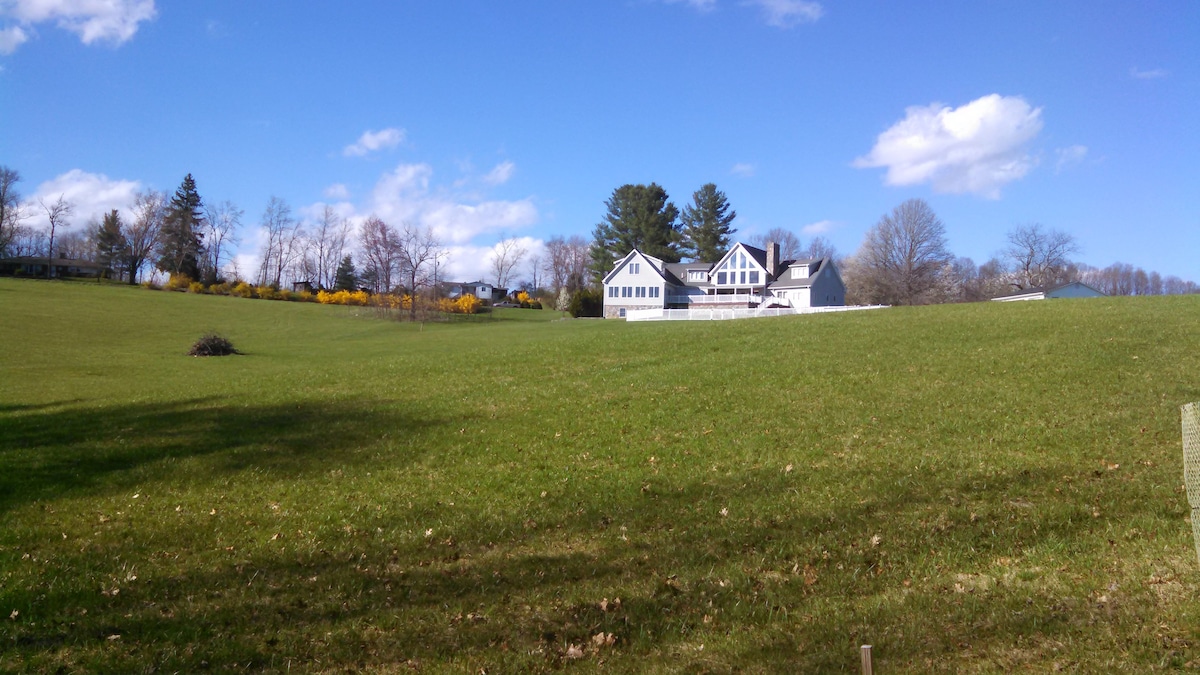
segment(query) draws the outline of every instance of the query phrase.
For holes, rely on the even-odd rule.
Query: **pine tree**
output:
[[[203,221],[202,204],[192,175],[188,173],[166,208],[159,240],[157,268],[173,276],[183,276],[194,280],[199,278],[199,261],[203,250],[201,225]]]
[[[96,232],[95,239],[98,253],[97,261],[106,267],[106,272],[121,271],[114,268],[124,265],[128,258],[128,243],[123,230],[123,225],[118,211],[114,210],[104,215],[102,222]]]
[[[343,258],[338,267],[335,274],[334,290],[339,291],[343,290],[350,291],[357,290],[359,282],[358,276],[351,256],[348,255]]]
[[[652,182],[649,186],[626,184],[614,190],[612,197],[606,202],[607,212],[602,222],[596,226],[590,251],[592,271],[600,277],[612,269],[614,260],[627,254],[635,248],[651,256],[670,262],[678,262],[681,257],[679,248],[680,236],[678,222],[678,209],[670,202],[664,189]]]
[[[723,256],[730,246],[731,236],[737,230],[730,226],[737,214],[730,209],[725,194],[717,189],[714,183],[707,183],[693,194],[693,204],[685,206],[682,215],[682,249],[685,255],[695,261],[704,262],[716,262]]]

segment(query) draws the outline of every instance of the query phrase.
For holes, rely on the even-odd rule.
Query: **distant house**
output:
[[[85,260],[74,259],[54,258],[49,260],[45,257],[25,256],[0,259],[0,275],[11,276],[36,276],[45,277],[48,263],[53,266],[51,277],[75,277],[96,278],[101,276],[107,268],[103,265]]]
[[[992,298],[993,301],[1005,302],[1035,300],[1067,298],[1107,297],[1105,293],[1084,283],[1076,281],[1050,288],[1036,288],[1026,289],[1002,296]]]
[[[615,263],[614,269],[604,277],[604,318],[624,318],[630,309],[658,309],[778,307],[799,309],[826,306],[845,305],[845,286],[831,258],[781,260],[777,243],[769,243],[765,250],[738,242],[717,263],[667,263],[635,249]]]
[[[472,282],[442,282],[439,287],[446,296],[453,299],[466,295],[472,295],[480,300],[487,306],[500,301],[507,295],[508,290],[496,287],[484,281],[476,281]]]

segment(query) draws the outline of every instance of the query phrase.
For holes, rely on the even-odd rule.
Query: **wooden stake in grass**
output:
[[[873,675],[872,660],[871,655],[872,645],[861,645],[861,653],[862,675]]]

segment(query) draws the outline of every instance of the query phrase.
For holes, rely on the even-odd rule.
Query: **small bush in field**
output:
[[[165,287],[167,290],[176,291],[186,291],[193,282],[190,278],[184,275],[172,275],[169,279]]]
[[[277,291],[270,286],[259,286],[255,288],[255,296],[261,299],[274,300],[278,298]]]
[[[218,295],[230,295],[232,290],[232,285],[228,282],[222,282],[217,284],[214,284],[208,288],[210,293]]]
[[[207,292],[206,286],[202,282],[197,281],[189,283],[188,288],[188,292],[196,294],[202,294]]]
[[[220,356],[231,355],[240,353],[232,344],[229,340],[215,333],[207,333],[198,340],[191,348],[187,354],[198,357],[203,356]]]

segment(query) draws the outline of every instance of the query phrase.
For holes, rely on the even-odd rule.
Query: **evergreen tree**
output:
[[[203,249],[201,228],[203,221],[202,203],[191,174],[189,173],[176,191],[166,210],[159,239],[157,268],[174,276],[181,275],[194,280],[200,278],[199,263]]]
[[[607,212],[602,222],[595,227],[590,252],[592,271],[599,277],[611,270],[615,259],[622,257],[635,248],[651,256],[670,262],[678,262],[681,257],[679,248],[680,234],[677,220],[679,212],[662,187],[652,182],[649,186],[626,184],[614,190],[612,197],[606,202]]]
[[[714,183],[707,183],[693,194],[693,204],[685,206],[682,215],[682,249],[685,255],[695,261],[704,262],[716,262],[723,256],[730,246],[731,235],[737,230],[729,226],[736,216],[736,211],[730,210],[725,194],[717,189]]]
[[[357,289],[359,282],[358,276],[351,256],[347,255],[341,261],[335,273],[334,290],[339,291],[344,290],[349,291],[353,291]]]
[[[114,210],[104,215],[102,222],[96,232],[95,238],[98,255],[96,261],[105,266],[107,272],[120,271],[115,268],[123,265],[127,262],[129,246],[123,231],[123,225],[118,211]]]

